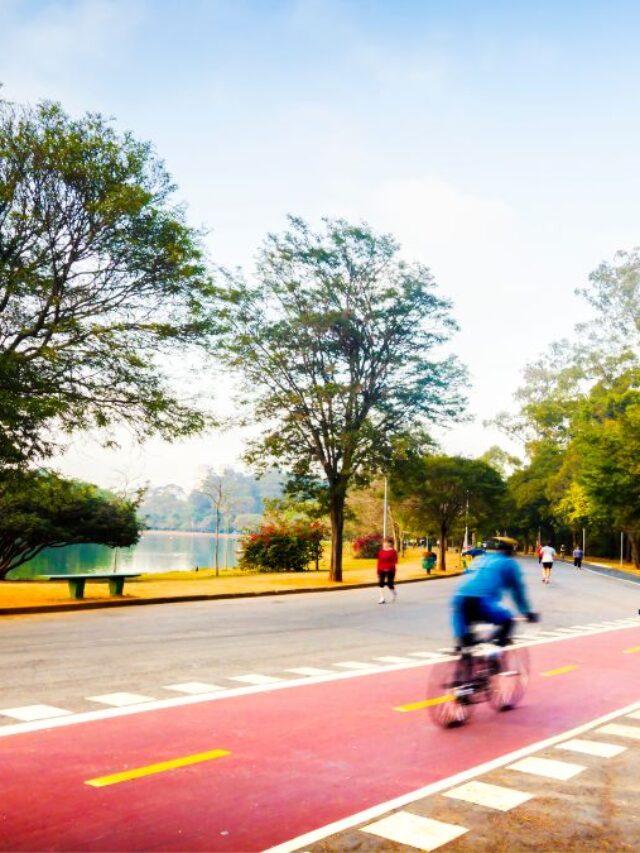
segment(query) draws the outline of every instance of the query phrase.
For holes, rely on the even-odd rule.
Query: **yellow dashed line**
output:
[[[191,755],[122,772],[89,780],[84,783],[93,787],[102,787],[123,782],[181,767],[203,762],[229,755],[229,751],[219,749]]]
[[[624,650],[623,653],[628,654],[637,653],[635,652],[640,652],[640,646],[635,646]]]
[[[548,677],[563,674],[577,669],[577,665],[570,665],[551,670],[541,673],[542,676]]]
[[[421,709],[451,701],[455,698],[453,695],[448,694],[439,697],[392,708],[394,711],[405,712]]]

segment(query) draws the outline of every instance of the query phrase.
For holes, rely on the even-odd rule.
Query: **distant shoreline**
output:
[[[150,529],[150,528],[143,531],[143,535],[148,534],[172,536],[176,536],[191,537],[195,536],[208,537],[215,536],[215,531],[195,531]],[[219,532],[219,538],[236,538],[244,534],[234,533]]]

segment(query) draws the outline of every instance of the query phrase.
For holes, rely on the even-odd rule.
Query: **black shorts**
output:
[[[543,562],[542,565],[545,569],[551,569],[553,566],[553,562]]]

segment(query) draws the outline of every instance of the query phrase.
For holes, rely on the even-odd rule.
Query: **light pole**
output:
[[[387,526],[388,504],[388,480],[385,476],[384,485],[384,506],[383,529],[383,539],[385,539],[387,535]]]
[[[465,529],[463,545],[463,551],[468,548],[468,521],[469,499],[469,492],[467,489],[466,494],[465,517]]]

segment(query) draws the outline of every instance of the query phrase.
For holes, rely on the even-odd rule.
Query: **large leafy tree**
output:
[[[204,302],[210,291],[197,236],[185,223],[182,210],[171,202],[173,188],[168,174],[148,144],[136,141],[130,134],[119,135],[108,121],[93,113],[73,120],[57,104],[45,103],[25,109],[0,100],[0,465],[24,463],[50,452],[51,427],[73,430],[123,421],[142,436],[155,432],[170,438],[201,428],[203,416],[179,401],[166,380],[161,360],[167,355],[197,339],[204,329]]]
[[[640,371],[636,368],[619,377],[610,385],[601,384],[595,387],[576,415],[573,426],[573,447],[578,461],[575,473],[576,481],[583,489],[592,512],[608,520],[617,530],[622,530],[628,535],[635,567],[640,568]]]
[[[34,557],[45,548],[56,548],[74,544],[91,543],[102,544],[112,547],[125,547],[135,544],[140,536],[142,525],[136,513],[140,495],[130,498],[119,497],[88,483],[65,479],[54,473],[43,471],[14,471],[6,474],[0,481],[0,579],[5,579],[9,572]]]
[[[455,362],[435,354],[455,327],[448,301],[436,295],[433,278],[425,266],[400,261],[398,244],[388,235],[377,235],[367,226],[354,226],[342,220],[325,220],[323,231],[315,234],[303,220],[291,217],[289,231],[269,237],[259,257],[256,277],[250,283],[238,275],[227,275],[226,285],[219,290],[220,318],[216,351],[226,364],[243,375],[250,420],[262,424],[263,432],[248,455],[255,462],[274,462],[297,477],[323,476],[332,533],[331,578],[341,580],[345,501],[349,485],[363,483],[390,460],[392,444],[399,435],[432,421],[457,417],[463,405],[458,391],[462,372]]]
[[[433,455],[429,456],[407,457],[396,462],[391,479],[391,489],[393,497],[401,501],[403,516],[412,525],[414,534],[421,535],[430,530],[435,530],[439,533],[440,543],[439,565],[442,570],[446,570],[446,552],[450,535],[455,528],[465,524],[465,515],[471,529],[501,522],[506,490],[503,478],[495,468],[483,461],[456,456]]]

